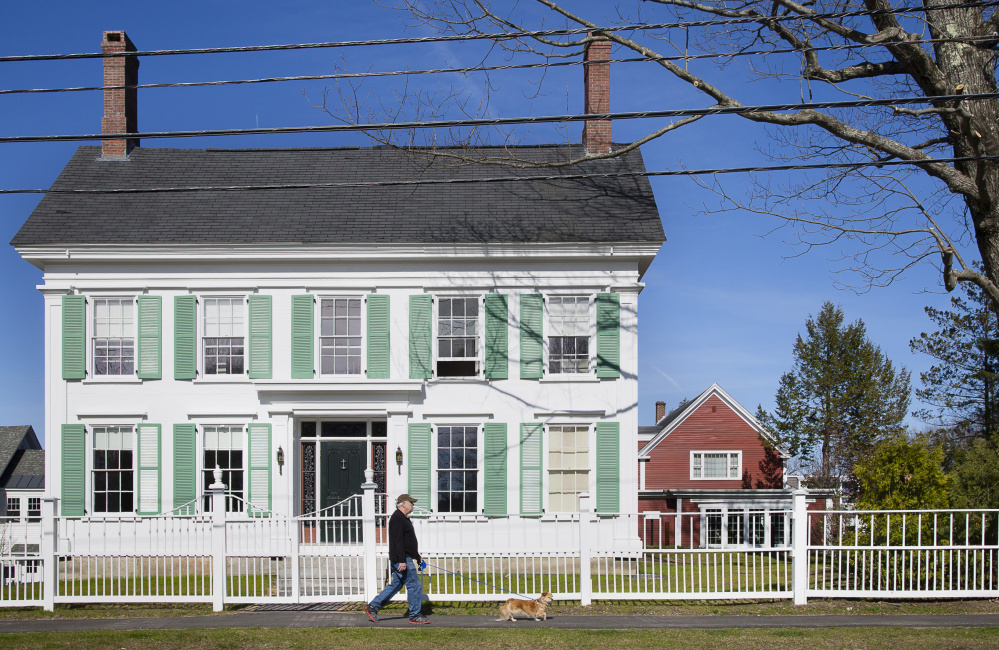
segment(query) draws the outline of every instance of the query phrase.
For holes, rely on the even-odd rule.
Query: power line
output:
[[[774,23],[802,20],[831,19],[907,13],[978,7],[997,6],[999,0],[991,0],[987,2],[973,2],[925,7],[917,5],[886,9],[777,16],[760,16],[700,21],[686,21],[652,24],[635,24],[619,26],[477,34],[462,34],[421,37],[293,44],[139,51],[132,52],[84,53],[42,55],[17,55],[0,57],[0,63],[34,61],[175,55],[232,53],[367,46],[484,40],[496,41],[555,36],[569,36],[586,34],[592,31],[599,32],[640,31],[728,25],[767,22]]]
[[[249,191],[303,189],[365,188],[376,187],[467,184],[476,183],[532,182],[647,177],[691,176],[786,171],[802,171],[832,169],[848,170],[861,168],[909,165],[918,166],[931,164],[986,161],[999,161],[999,156],[987,156],[939,158],[921,161],[903,160],[891,160],[850,163],[825,163],[672,170],[568,174],[554,174],[530,176],[505,176],[478,178],[459,178],[317,183],[294,183],[216,186],[194,186],[147,188],[79,189],[66,190],[58,189],[24,189],[0,190],[0,194],[50,194],[73,195],[177,193],[213,191]]]
[[[507,118],[487,118],[456,120],[418,121],[389,123],[316,125],[312,126],[155,132],[40,136],[0,136],[0,143],[56,142],[125,139],[150,139],[247,135],[370,131],[515,125],[659,118],[666,118],[760,113],[765,112],[891,106],[920,103],[956,102],[999,98],[999,92],[963,95],[944,95],[932,97],[911,97],[823,102],[745,106],[715,106],[707,108],[543,116],[531,116]]]
[[[574,60],[488,66],[472,66],[461,68],[446,68],[353,73],[339,73],[323,75],[305,75],[197,82],[179,82],[113,86],[99,86],[27,89],[0,89],[0,95],[66,92],[117,90],[126,89],[177,88],[320,80],[354,79],[432,74],[487,72],[585,65],[584,61]],[[732,52],[643,57],[597,60],[608,63],[624,63],[674,61],[685,61],[767,55],[850,50],[879,47],[884,47],[884,43],[866,43],[801,48],[786,48]],[[909,44],[936,44],[948,42],[981,43],[994,43],[997,37],[990,35],[959,38],[924,39],[905,42]]]

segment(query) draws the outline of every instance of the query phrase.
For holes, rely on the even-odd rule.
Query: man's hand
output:
[[[404,572],[407,570],[407,566],[405,562],[397,564],[397,570],[400,572]]]

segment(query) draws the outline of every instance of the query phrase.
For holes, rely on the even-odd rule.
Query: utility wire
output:
[[[598,121],[742,114],[783,111],[889,106],[922,103],[956,102],[999,98],[999,93],[982,93],[919,97],[886,98],[861,100],[744,106],[715,106],[706,108],[627,112],[469,119],[363,124],[345,124],[235,129],[70,135],[24,136],[0,136],[0,143],[56,142],[125,139],[150,139],[246,135],[401,130],[431,128],[449,128]]]
[[[353,79],[432,74],[487,72],[511,70],[586,65],[584,61],[575,60],[489,66],[473,66],[461,68],[446,68],[353,73],[339,73],[323,75],[306,75],[198,82],[180,82],[111,86],[102,86],[0,90],[0,95],[20,94],[162,88],[215,86],[317,80]],[[745,57],[749,56],[851,50],[884,46],[884,42],[811,47],[803,49],[791,48],[683,55],[624,58],[618,59],[596,59],[601,63],[624,63],[695,60]],[[962,38],[925,39],[907,42],[907,44],[935,44],[947,42],[984,43],[994,43],[998,38],[993,35]]]
[[[360,188],[433,185],[450,185],[480,183],[532,182],[624,178],[716,175],[724,174],[835,169],[849,170],[862,168],[909,165],[918,166],[930,164],[987,161],[999,161],[999,155],[989,156],[938,158],[923,161],[901,160],[885,160],[850,163],[825,163],[672,170],[568,174],[553,174],[529,176],[504,176],[477,178],[416,179],[412,180],[343,182],[318,183],[314,182],[216,186],[192,186],[145,188],[81,189],[16,189],[0,190],[0,194],[52,194],[69,195],[178,193],[212,191],[241,191],[311,189]]]
[[[987,2],[971,2],[927,7],[916,5],[886,9],[777,16],[754,16],[728,19],[650,24],[635,24],[618,26],[476,34],[462,34],[421,37],[293,44],[162,50],[126,52],[56,54],[48,55],[20,55],[0,57],[0,63],[10,62],[176,55],[230,53],[327,48],[339,48],[359,46],[409,44],[482,40],[498,41],[553,36],[568,36],[599,32],[639,31],[757,23],[776,23],[799,20],[832,19],[920,12],[966,8],[997,6],[999,0],[991,0]]]

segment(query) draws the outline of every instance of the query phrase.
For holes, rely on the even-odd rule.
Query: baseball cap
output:
[[[399,503],[407,501],[414,504],[417,502],[417,499],[409,495],[404,493],[405,494],[400,494],[396,500],[396,503]]]

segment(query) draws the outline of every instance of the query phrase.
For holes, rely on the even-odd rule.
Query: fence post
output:
[[[579,536],[580,558],[580,586],[581,606],[589,606],[592,602],[591,555],[589,532],[591,511],[590,496],[586,491],[579,494]]]
[[[42,575],[43,607],[44,611],[54,611],[55,598],[58,587],[58,538],[55,518],[57,498],[53,497],[41,497],[41,535],[39,552],[42,560]]]
[[[377,484],[373,482],[374,474],[373,470],[369,468],[365,470],[365,482],[361,485],[362,491],[362,527],[364,575],[364,593],[366,602],[372,600],[378,593],[376,550],[375,491]]]
[[[806,499],[807,490],[800,489],[793,491],[792,540],[792,556],[793,560],[792,571],[792,583],[794,605],[803,605],[807,603],[807,592],[809,568],[808,543],[808,519]]]
[[[209,486],[212,506],[212,595],[213,611],[223,611],[225,598],[227,592],[226,575],[226,533],[225,520],[226,512],[225,493],[226,485],[222,483],[222,469],[217,465],[213,473],[214,483]]]

